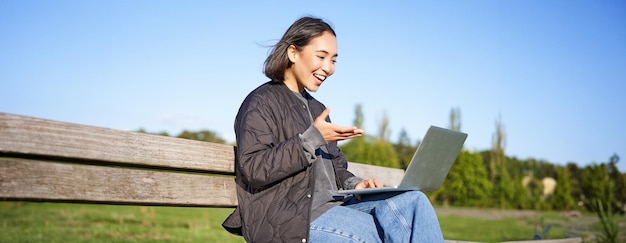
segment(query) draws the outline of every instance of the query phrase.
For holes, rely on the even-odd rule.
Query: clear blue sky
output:
[[[209,129],[234,142],[233,121],[237,110],[246,93],[267,80],[260,70],[269,48],[298,17],[309,15],[324,18],[334,26],[338,36],[339,54],[335,75],[329,78],[314,96],[331,108],[331,117],[336,124],[352,125],[356,104],[364,107],[366,133],[377,134],[383,115],[389,118],[392,142],[396,140],[401,129],[405,129],[413,141],[420,140],[429,125],[448,127],[451,108],[460,108],[462,130],[469,134],[465,148],[472,150],[490,149],[498,116],[504,125],[506,136],[505,152],[509,156],[540,159],[557,164],[576,162],[582,166],[606,161],[616,152],[622,159],[618,166],[623,173],[626,169],[626,1],[335,1],[120,1],[65,1],[1,0],[0,5],[0,112],[10,113],[124,130],[144,129],[150,132],[166,131],[174,135],[185,129],[192,130]]]

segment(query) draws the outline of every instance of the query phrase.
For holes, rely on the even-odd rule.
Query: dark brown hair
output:
[[[312,39],[321,35],[324,31],[328,31],[336,37],[336,34],[331,26],[321,19],[312,17],[302,17],[294,22],[287,30],[279,41],[273,47],[264,64],[264,74],[273,81],[278,82],[284,81],[284,72],[292,65],[287,55],[287,50],[290,45],[294,45],[296,49],[300,50],[309,43]]]

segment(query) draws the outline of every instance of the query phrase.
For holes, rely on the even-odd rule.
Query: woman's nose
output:
[[[329,76],[333,74],[334,70],[334,63],[331,61],[325,61],[322,67],[322,70]]]

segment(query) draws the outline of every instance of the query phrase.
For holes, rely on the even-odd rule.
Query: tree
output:
[[[357,104],[355,108],[355,118],[353,122],[353,125],[359,128],[362,128],[364,117],[363,113],[362,106],[361,104]]]
[[[148,132],[143,128],[139,128],[141,129],[136,130],[136,132],[141,133],[157,135],[164,136],[170,136],[167,132],[163,131],[158,133],[154,133]]]
[[[494,181],[494,186],[492,199],[494,199],[495,206],[504,209],[513,208],[515,205],[515,189],[514,180],[510,176],[507,170],[504,166],[499,166],[498,171],[495,176]]]
[[[362,136],[351,139],[347,142],[342,145],[339,146],[343,153],[347,161],[363,163],[365,156],[364,152],[367,148],[366,149],[366,144],[365,137],[368,135],[364,135]]]
[[[372,141],[366,144],[365,151],[362,151],[365,157],[363,163],[382,166],[395,168],[399,168],[401,167],[396,153],[392,144],[388,141],[389,125],[389,120],[386,115],[383,115],[380,125],[379,130],[378,137],[372,139]]]
[[[570,193],[575,202],[577,208],[580,201],[582,203],[584,198],[582,190],[581,181],[582,181],[581,174],[581,169],[579,169],[577,164],[572,162],[569,162],[566,166],[568,174],[570,178],[571,191]]]
[[[452,108],[450,114],[450,129],[453,130],[457,131],[461,131],[460,108]]]
[[[473,153],[464,150],[460,153],[447,176],[442,186],[438,191],[434,192],[432,196],[446,205],[448,204],[458,206],[485,206],[489,197],[489,193],[493,187],[489,180],[487,171],[482,163],[482,159],[479,153]]]
[[[357,161],[362,163],[394,168],[399,168],[401,167],[398,161],[398,159],[393,147],[388,141],[376,140],[371,143],[366,143],[363,161]]]
[[[626,205],[626,181],[623,174],[619,170],[616,165],[619,161],[619,157],[616,153],[610,157],[609,162],[607,166],[608,170],[608,175],[611,181],[613,181],[615,187],[614,188],[615,201],[613,207],[619,212],[623,214],[624,212],[624,205]]]
[[[504,128],[500,118],[496,122],[496,131],[492,139],[492,146],[490,162],[490,178],[494,184],[493,197],[495,204],[501,208],[511,208],[514,200],[514,183],[508,171],[504,149],[505,145],[505,139]]]
[[[185,130],[175,137],[179,138],[188,139],[209,142],[225,144],[226,140],[220,137],[214,132],[207,130],[193,131],[189,131]],[[135,132],[164,136],[171,136],[166,132],[152,133],[145,131],[146,130],[142,128],[138,130]]]
[[[388,126],[389,122],[386,116],[384,116],[381,123],[378,137],[373,137],[366,134],[363,136],[352,139],[340,147],[344,154],[346,160],[366,164],[377,165],[395,168],[401,168],[397,155],[392,144],[388,141],[387,136]],[[356,117],[353,124],[358,127],[361,125],[364,119],[361,105],[356,105],[355,112]]]
[[[557,170],[557,183],[554,194],[550,200],[552,204],[555,209],[564,210],[571,210],[575,203],[573,197],[572,199],[571,190],[570,177],[568,171],[565,167],[559,167]]]
[[[492,186],[489,180],[489,175],[483,163],[481,154],[477,153],[473,153],[463,150],[457,157],[442,186],[439,190],[433,193],[433,196],[444,203],[444,205],[471,206],[481,206],[486,205]],[[452,108],[450,114],[450,130],[461,131],[460,108]]]
[[[379,130],[378,138],[376,139],[383,141],[389,141],[390,132],[391,132],[389,128],[389,120],[386,114],[385,112],[381,120],[381,124]]]
[[[397,155],[399,164],[401,168],[406,170],[414,154],[417,147],[411,145],[411,141],[408,134],[404,128],[400,132],[399,137],[396,144],[394,144],[394,150]]]
[[[532,179],[532,175],[528,175],[520,178],[513,184],[513,196],[514,194],[513,201],[513,207],[519,209],[530,209],[534,208],[534,202],[532,199],[531,192],[527,189],[527,185],[529,184]]]
[[[225,140],[217,136],[217,134],[211,131],[205,130],[203,130],[195,132],[185,130],[176,137],[180,138],[189,139],[208,142],[220,143],[225,144],[226,142]]]
[[[347,161],[363,163],[365,156],[364,152],[366,149],[366,141],[367,133],[362,136],[350,139],[349,141],[342,145],[340,147]],[[364,117],[361,104],[357,104],[355,108],[355,118],[352,124],[356,127],[361,128],[364,120]]]
[[[596,208],[594,205],[597,200],[605,203],[604,208],[610,208],[615,200],[614,189],[614,182],[610,180],[606,164],[601,164],[597,165],[594,164],[587,166],[583,169],[581,177],[581,184],[583,195],[583,200],[587,209],[595,212]]]
[[[506,160],[504,149],[505,145],[505,139],[504,128],[500,118],[496,119],[496,131],[492,138],[492,147],[490,161],[489,166],[490,178],[495,181],[498,172],[501,171],[501,167],[505,167],[504,161]]]

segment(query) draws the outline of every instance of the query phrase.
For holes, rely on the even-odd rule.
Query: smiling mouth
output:
[[[325,76],[317,74],[313,74],[316,78],[322,82],[328,77],[326,76]]]

